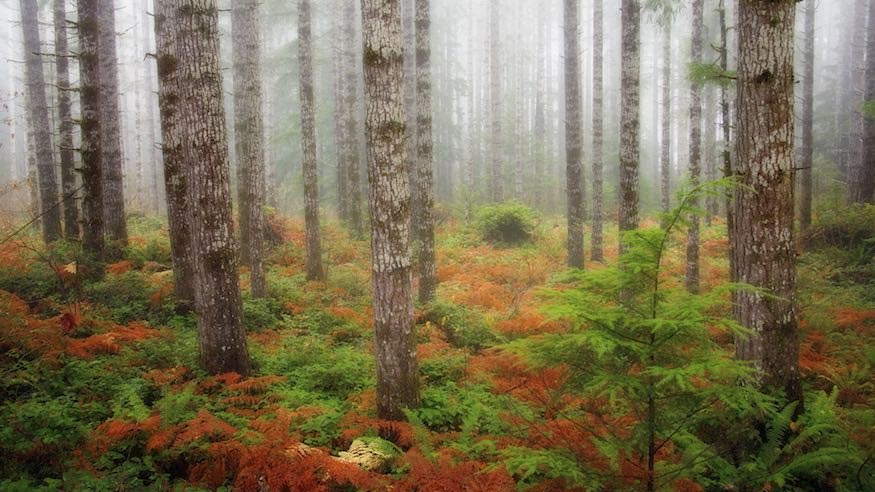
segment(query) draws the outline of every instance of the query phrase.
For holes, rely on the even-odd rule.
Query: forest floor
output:
[[[647,477],[634,459],[618,460],[598,446],[596,436],[623,422],[621,417],[589,427],[568,416],[579,402],[564,388],[569,366],[537,367],[529,360],[524,341],[568,329],[568,322],[549,318],[541,309],[541,291],[565,266],[564,224],[555,218],[539,221],[532,246],[500,249],[482,242],[473,229],[449,220],[438,231],[438,302],[417,308],[422,407],[412,412],[408,424],[376,420],[369,243],[352,240],[334,223],[323,228],[328,282],[305,282],[303,224],[291,219],[274,221],[281,241],[274,245],[268,261],[269,295],[264,299],[249,299],[247,275],[243,272],[245,322],[254,369],[250,378],[229,374],[209,378],[198,369],[194,316],[180,310],[173,296],[166,226],[154,219],[133,219],[129,246],[100,281],[86,281],[71,245],[59,245],[46,252],[34,234],[0,245],[0,490],[399,490],[438,491],[569,490],[599,474],[605,491],[635,486]],[[855,267],[846,247],[824,245],[800,256],[799,276],[802,329],[801,368],[808,394],[836,391],[836,412],[849,437],[871,457],[875,440],[875,297],[872,273]],[[703,230],[702,284],[705,291],[726,282],[727,244],[724,225],[717,223]],[[684,264],[680,246],[667,258],[671,274],[682,282]],[[680,478],[662,484],[674,490],[705,490],[694,481]],[[616,230],[607,238],[607,262],[616,262]],[[358,440],[352,455],[343,453]]]

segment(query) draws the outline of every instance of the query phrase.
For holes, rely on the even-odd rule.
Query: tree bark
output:
[[[435,262],[435,240],[433,211],[434,203],[434,190],[432,118],[431,44],[430,23],[430,0],[416,0],[415,8],[416,30],[416,62],[417,154],[416,158],[418,195],[419,199],[418,218],[414,222],[417,229],[417,237],[419,268],[419,301],[425,303],[434,299],[437,285]]]
[[[349,197],[347,179],[347,142],[346,125],[347,111],[345,97],[346,87],[344,59],[348,41],[344,24],[345,19],[344,15],[334,15],[332,19],[332,27],[336,44],[332,51],[334,67],[335,97],[335,110],[334,114],[335,134],[336,176],[337,212],[339,220],[343,223],[349,223]],[[336,11],[343,12],[350,0],[336,0],[335,5]]]
[[[363,235],[362,214],[361,167],[360,145],[359,108],[358,104],[359,96],[359,44],[356,38],[356,0],[343,0],[343,29],[344,47],[342,64],[343,68],[343,92],[345,116],[344,129],[346,139],[344,153],[346,164],[346,180],[348,195],[348,210],[349,225],[354,239],[361,239]]]
[[[80,116],[81,138],[80,150],[82,166],[81,176],[84,188],[83,205],[83,249],[98,260],[102,259],[105,244],[104,227],[102,148],[100,111],[101,107],[101,84],[99,50],[99,0],[78,0],[77,8],[78,12],[80,91]]]
[[[753,332],[749,338],[739,337],[735,342],[739,359],[752,361],[762,372],[764,386],[783,391],[790,400],[802,400],[798,366],[799,338],[796,311],[796,275],[794,235],[794,42],[795,0],[741,0],[739,4],[739,43],[737,141],[739,188],[736,195],[733,234],[737,259],[738,281],[768,291],[772,297],[749,291],[738,292],[734,310],[736,320]]]
[[[621,97],[619,195],[619,228],[621,233],[638,228],[639,212],[640,102],[640,6],[638,0],[622,0],[622,24]],[[619,250],[623,251],[623,243],[621,239]]]
[[[875,203],[875,116],[870,112],[865,115],[863,138],[863,152],[864,158],[859,175],[860,181],[858,196],[860,201],[866,203]],[[867,66],[865,92],[864,100],[871,105],[875,99],[875,0],[869,0],[869,23],[867,45]]]
[[[401,0],[402,31],[404,52],[404,64],[403,68],[405,113],[407,129],[407,134],[405,143],[408,162],[409,182],[410,190],[417,190],[417,166],[413,163],[417,154],[417,145],[416,140],[417,134],[415,130],[417,113],[416,104],[416,61],[415,0]],[[416,229],[413,223],[412,219],[418,215],[419,199],[417,195],[411,192],[411,223],[410,227],[413,235],[412,240],[416,240]]]
[[[99,0],[100,14],[100,70],[102,95],[101,100],[101,130],[104,176],[104,209],[106,233],[116,249],[127,245],[127,231],[125,209],[122,147],[119,102],[119,82],[115,24],[115,0]]]
[[[503,185],[504,176],[503,172],[502,139],[502,122],[501,85],[501,72],[500,25],[501,9],[500,0],[490,0],[490,44],[489,48],[490,58],[490,86],[491,118],[491,164],[490,189],[491,200],[496,203],[504,200]]]
[[[249,228],[245,236],[248,240],[248,261],[252,297],[259,298],[265,296],[266,284],[264,266],[264,238],[265,168],[264,132],[259,17],[258,0],[236,0],[232,8],[232,46],[234,62],[234,98],[236,153],[239,167],[245,168],[242,175],[246,177],[246,219],[239,222]]]
[[[805,37],[803,55],[804,55],[802,107],[802,140],[800,152],[800,192],[801,196],[800,209],[800,230],[803,236],[810,227],[812,219],[812,187],[814,102],[815,26],[816,0],[806,0],[805,7]]]
[[[419,403],[419,387],[413,314],[411,265],[409,239],[410,195],[405,144],[405,118],[403,100],[403,57],[400,0],[362,0],[363,17],[366,118],[372,241],[372,273],[377,360],[377,413],[380,418],[398,420],[404,419],[403,409],[416,407]]]
[[[603,245],[603,136],[604,128],[603,113],[604,109],[603,86],[604,31],[603,20],[603,0],[594,0],[593,15],[593,87],[592,129],[593,177],[593,195],[592,260],[600,262],[604,260]]]
[[[864,123],[863,107],[866,84],[866,54],[867,0],[856,0],[854,14],[853,37],[851,43],[851,61],[853,65],[851,80],[851,107],[849,141],[848,176],[848,199],[851,204],[865,202],[865,156],[863,143]]]
[[[702,115],[702,83],[695,79],[691,81],[690,96],[689,178],[691,187],[696,188],[699,184],[701,179]],[[699,293],[699,254],[700,216],[694,212],[689,218],[688,233],[686,253],[686,287],[690,293]],[[693,64],[701,64],[703,55],[704,21],[704,0],[693,0],[692,7],[692,23],[691,60]],[[695,195],[688,202],[693,209],[698,208],[699,198]]]
[[[53,0],[53,18],[54,22],[56,71],[59,144],[60,150],[61,181],[64,204],[64,235],[69,240],[78,240],[80,233],[78,206],[75,195],[77,191],[73,133],[73,123],[71,110],[69,62],[67,31],[66,0]]]
[[[730,112],[730,94],[724,83],[720,88],[722,139],[722,161],[724,178],[736,178],[732,160],[732,124]],[[726,211],[727,230],[729,238],[728,254],[729,260],[729,272],[730,282],[736,282],[738,277],[736,262],[734,231],[734,190],[727,193],[725,201]],[[719,62],[722,73],[727,74],[729,64],[728,27],[726,22],[727,12],[725,0],[719,0],[718,9],[720,28],[720,58]],[[733,305],[737,299],[736,293],[732,293]]]
[[[46,93],[46,88],[41,51],[37,0],[21,0],[20,8],[24,47],[26,77],[29,105],[29,116],[34,137],[34,154],[38,175],[41,219],[43,240],[48,244],[62,237],[60,211],[56,205],[58,201],[58,192],[54,156],[51,137],[52,130],[50,122]]]
[[[671,209],[671,145],[672,109],[672,21],[669,15],[664,19],[663,34],[662,98],[661,146],[660,163],[660,187],[661,209],[664,214],[668,214]]]
[[[222,77],[219,64],[218,8],[215,0],[168,0],[173,2],[178,30],[176,58],[181,120],[179,122],[184,130],[183,152],[188,169],[192,234],[191,248],[195,269],[195,289],[201,367],[210,374],[233,372],[246,376],[250,369],[246,338],[242,325],[242,309],[238,273],[238,253],[233,232],[228,147],[224,111]]]
[[[298,33],[298,56],[300,75],[300,92],[302,127],[303,173],[305,200],[306,244],[306,279],[312,281],[321,281],[325,279],[322,261],[319,208],[318,167],[315,126],[312,57],[311,13],[310,0],[298,0],[298,14],[299,18]]]
[[[579,39],[580,11],[579,0],[564,0],[564,30],[565,94],[566,174],[567,210],[567,240],[568,266],[572,268],[584,268],[583,208],[583,200],[581,187],[582,169],[582,124],[580,68],[580,43]]]

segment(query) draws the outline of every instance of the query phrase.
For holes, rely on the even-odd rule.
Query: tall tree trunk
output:
[[[58,94],[57,99],[59,142],[60,152],[61,180],[64,203],[64,229],[65,237],[70,240],[78,240],[80,232],[78,206],[75,194],[77,190],[73,134],[73,123],[71,111],[69,59],[67,33],[66,0],[53,0],[53,7],[57,88]]]
[[[416,44],[415,21],[415,0],[401,0],[402,30],[404,53],[403,75],[404,79],[404,95],[406,124],[408,129],[405,143],[408,162],[409,184],[410,190],[416,190],[417,167],[414,163],[417,153],[416,119],[417,115],[416,104],[416,55],[415,50]],[[413,235],[412,240],[416,240],[416,228],[412,222],[413,218],[418,216],[419,198],[415,193],[411,193],[411,222],[410,226]]]
[[[533,203],[535,207],[542,208],[545,204],[544,195],[545,191],[546,153],[545,141],[546,137],[546,58],[545,54],[546,46],[546,8],[543,1],[539,1],[537,7],[537,34],[535,58],[536,67],[535,86],[534,131],[534,176],[531,184],[534,198]]]
[[[431,53],[430,14],[430,0],[416,0],[416,60],[417,154],[416,158],[418,195],[419,199],[418,218],[414,222],[417,228],[419,271],[419,301],[424,303],[434,299],[437,285],[435,262],[435,240],[433,211],[434,203],[434,195],[433,184],[434,180],[433,163]]]
[[[622,0],[622,27],[621,96],[619,195],[619,228],[621,233],[638,228],[639,213],[640,100],[640,6],[638,0]],[[624,250],[622,240],[620,251]]]
[[[803,90],[802,99],[802,143],[800,151],[800,192],[801,196],[800,209],[800,229],[803,237],[811,225],[812,217],[812,187],[814,99],[815,30],[816,8],[815,0],[806,0],[805,9],[805,26]]]
[[[725,178],[735,178],[732,160],[732,124],[730,110],[730,96],[726,84],[722,84],[720,91],[722,138],[722,158],[723,174]],[[736,282],[738,277],[736,262],[734,231],[734,190],[727,193],[725,201],[726,211],[727,230],[729,238],[728,254],[729,264],[729,276],[731,282]],[[725,0],[719,0],[718,9],[720,28],[720,56],[719,65],[723,74],[727,74],[729,65],[728,27],[726,22],[727,12]],[[737,299],[736,292],[732,292],[733,305]]]
[[[501,72],[500,25],[501,9],[500,0],[490,0],[490,44],[489,48],[490,58],[490,86],[491,118],[491,154],[490,197],[493,202],[501,202],[504,198],[503,187],[502,126],[501,81]]]
[[[21,22],[24,44],[25,64],[29,106],[29,116],[34,136],[34,153],[38,175],[41,219],[43,238],[46,244],[50,243],[61,237],[61,228],[60,211],[57,206],[58,195],[54,156],[51,137],[52,132],[46,95],[46,87],[41,52],[37,0],[21,0],[20,4]]]
[[[127,245],[127,233],[124,196],[123,162],[119,102],[119,82],[115,24],[115,0],[100,0],[100,37],[99,48],[100,52],[101,100],[101,130],[104,176],[104,211],[106,232],[115,249]]]
[[[246,168],[242,174],[246,177],[246,197],[248,218],[240,224],[248,226],[248,262],[252,296],[256,298],[265,296],[264,248],[265,163],[260,40],[258,0],[236,0],[232,8],[232,44],[234,63],[234,98],[236,155],[239,167]]]
[[[345,76],[344,57],[348,41],[344,24],[346,18],[342,15],[334,15],[332,19],[333,38],[337,41],[332,53],[334,66],[335,98],[335,110],[334,115],[335,135],[336,175],[337,210],[339,220],[344,223],[349,222],[349,195],[347,189],[347,139],[345,123],[348,109],[345,105]],[[347,0],[336,0],[335,9],[342,12],[348,2]]]
[[[359,115],[360,115],[358,103],[359,97],[359,44],[356,38],[356,0],[344,0],[343,11],[343,29],[344,47],[342,64],[343,68],[343,93],[345,117],[344,125],[345,141],[344,157],[347,163],[345,167],[348,196],[348,212],[349,224],[353,238],[359,239],[363,237],[362,212],[361,168]]]
[[[689,177],[692,187],[698,187],[701,178],[702,114],[702,83],[694,79],[690,86],[690,108]],[[686,286],[689,292],[699,293],[699,252],[700,218],[696,212],[689,217],[688,233],[686,253]],[[693,0],[692,7],[692,23],[691,60],[693,64],[701,64],[703,55],[704,32],[704,0]],[[689,202],[691,207],[698,208],[699,200],[697,196],[693,196]]]
[[[231,204],[230,169],[223,98],[222,76],[219,64],[218,8],[215,0],[171,0],[176,6],[177,44],[176,57],[181,119],[180,123],[185,130],[184,157],[188,167],[188,182],[190,187],[192,239],[191,249],[195,267],[195,285],[201,367],[210,374],[233,372],[246,376],[250,369],[246,337],[242,325],[242,305],[238,274],[238,253],[233,232],[233,214]]]
[[[866,38],[867,16],[867,0],[856,0],[854,14],[853,37],[851,43],[851,61],[853,65],[851,80],[851,106],[849,142],[848,179],[848,195],[849,203],[861,203],[865,202],[864,165],[865,155],[863,145],[864,120],[863,109],[866,81]]]
[[[592,131],[592,145],[593,161],[592,165],[593,183],[592,260],[600,262],[604,260],[603,245],[603,138],[604,127],[603,114],[604,109],[603,88],[604,29],[603,22],[603,0],[594,0],[593,5],[593,66],[592,70],[593,84]]]
[[[99,0],[78,0],[77,6],[78,14],[80,90],[80,116],[81,138],[80,151],[82,164],[81,177],[84,188],[83,205],[83,249],[98,259],[102,259],[105,244],[104,233],[103,181],[101,125],[100,113],[101,107],[101,86],[99,44]]]
[[[318,165],[315,128],[311,23],[310,0],[298,0],[298,58],[300,74],[300,92],[302,127],[303,173],[305,200],[306,244],[306,279],[312,281],[320,281],[325,279],[322,261],[319,208]]]
[[[668,214],[671,209],[671,161],[672,91],[672,18],[664,18],[663,35],[662,98],[661,147],[660,162],[660,185],[661,209],[664,214]]]
[[[580,42],[579,38],[580,10],[579,0],[564,0],[564,28],[565,94],[566,174],[567,198],[567,240],[568,266],[572,268],[584,268],[583,201],[581,188],[582,168],[582,130],[580,66]]]
[[[863,138],[863,149],[864,160],[861,165],[859,195],[860,202],[872,203],[875,198],[875,116],[869,111],[865,116]],[[869,0],[869,23],[867,45],[867,66],[865,92],[864,100],[871,105],[875,99],[875,0]]]
[[[158,151],[158,133],[160,129],[160,116],[156,117],[157,104],[148,104],[145,114],[146,120],[146,134],[149,150],[148,154],[150,167],[151,189],[149,195],[152,212],[157,215],[161,213],[161,201],[160,185],[163,168],[162,153]],[[147,64],[144,76],[146,94],[155,94],[155,82],[156,78],[151,64]],[[151,5],[150,0],[143,0],[141,15],[141,23],[147,24],[151,13],[155,10]],[[146,48],[146,53],[152,52],[151,34],[149,29],[144,28],[142,33],[143,43]],[[169,196],[166,201],[170,201]]]
[[[764,386],[784,391],[791,400],[802,400],[798,366],[799,338],[796,311],[796,275],[794,235],[794,44],[795,0],[741,0],[739,4],[739,44],[737,136],[738,170],[741,186],[736,194],[733,238],[736,242],[738,281],[768,291],[773,297],[750,291],[739,291],[734,309],[736,320],[753,332],[748,338],[739,337],[735,342],[739,359],[752,361],[763,373]]]
[[[405,118],[403,100],[403,57],[400,0],[362,0],[363,17],[366,124],[368,143],[369,193],[372,239],[372,273],[377,360],[377,414],[380,419],[404,420],[403,408],[416,408],[419,403],[419,388],[412,300],[412,275],[409,240],[410,195],[405,147]]]
[[[181,301],[193,307],[195,301],[194,280],[194,267],[191,246],[191,213],[184,144],[186,131],[182,122],[178,66],[176,55],[177,45],[178,18],[175,13],[174,0],[157,0],[155,5],[154,20],[156,39],[156,55],[158,76],[158,98],[161,127],[165,193],[167,197],[167,209],[170,245],[173,269],[175,296]],[[154,104],[150,98],[149,105]]]

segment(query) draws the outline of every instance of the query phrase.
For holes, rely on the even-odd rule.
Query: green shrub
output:
[[[490,328],[482,314],[474,310],[464,306],[436,301],[426,305],[422,321],[428,322],[440,329],[449,343],[457,348],[466,348],[477,351],[493,345],[498,342],[498,337]]]
[[[115,323],[125,324],[131,321],[146,319],[150,309],[149,301],[156,288],[148,283],[144,275],[137,271],[130,271],[119,275],[108,275],[101,281],[86,286],[86,296],[95,303],[103,305],[110,310],[110,317]]]
[[[476,215],[475,226],[484,240],[494,244],[509,246],[520,245],[531,241],[533,232],[536,215],[532,209],[520,203],[509,202],[484,207],[478,210]]]
[[[283,307],[277,300],[270,298],[253,298],[246,296],[243,300],[243,323],[247,331],[259,331],[265,329],[274,328],[283,321]]]

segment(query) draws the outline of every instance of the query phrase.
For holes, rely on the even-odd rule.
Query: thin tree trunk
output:
[[[146,112],[146,134],[149,144],[149,157],[151,184],[150,200],[153,213],[157,215],[161,213],[161,200],[160,183],[163,169],[162,153],[158,151],[158,134],[160,130],[160,115],[156,119],[157,104],[148,104]],[[156,77],[153,73],[151,64],[147,64],[144,76],[146,85],[145,90],[147,94],[154,94]],[[149,12],[153,12],[154,9],[150,7],[150,0],[143,0],[141,23],[147,24],[149,16]],[[152,50],[150,29],[143,29],[143,41],[147,53]],[[166,202],[170,201],[168,196]]]
[[[64,201],[64,229],[65,237],[70,240],[78,240],[80,232],[78,205],[75,195],[76,189],[76,172],[74,159],[73,124],[71,109],[68,42],[67,37],[66,0],[54,0],[53,5],[57,88],[58,94],[57,101],[59,128],[59,140],[62,190]]]
[[[864,160],[861,165],[859,195],[860,202],[872,204],[875,199],[875,116],[870,112],[865,115],[863,138],[863,149]],[[875,99],[875,0],[869,0],[869,23],[867,45],[867,66],[865,92],[864,100],[871,105]]]
[[[104,176],[104,210],[106,232],[115,249],[127,245],[127,233],[124,195],[123,162],[119,102],[119,82],[115,24],[115,0],[100,0],[100,38],[99,45],[101,66],[100,70],[102,95],[101,100],[101,130]]]
[[[689,119],[690,123],[689,160],[689,178],[693,189],[699,185],[701,178],[702,114],[702,83],[694,79],[690,86],[690,106]],[[700,218],[696,212],[689,217],[688,233],[686,253],[686,288],[692,293],[699,293],[699,252]],[[701,64],[703,55],[704,32],[704,0],[693,0],[692,9],[692,23],[691,60],[693,64]],[[699,204],[698,196],[693,196],[689,201],[691,208],[697,208]]]
[[[298,56],[300,75],[300,90],[302,129],[303,171],[305,202],[306,240],[306,279],[312,281],[321,281],[325,279],[322,262],[319,210],[318,166],[315,126],[312,57],[311,12],[309,0],[298,0],[298,14],[299,18],[298,33]]]
[[[431,55],[430,12],[430,0],[416,0],[416,60],[417,154],[416,158],[418,195],[419,199],[418,218],[414,222],[417,228],[419,271],[419,301],[423,303],[434,300],[437,284],[435,262],[435,240],[433,211],[434,203],[434,195],[433,184],[434,180],[433,163]]]
[[[865,157],[863,144],[864,122],[863,107],[866,84],[866,54],[867,0],[855,0],[853,35],[851,47],[851,60],[853,64],[851,81],[851,114],[850,118],[848,174],[848,197],[849,203],[865,203],[865,180],[864,161]]]
[[[800,151],[800,191],[801,195],[800,212],[800,230],[803,237],[811,225],[812,217],[812,188],[814,99],[815,27],[816,0],[806,0],[805,7],[805,23],[804,62],[802,105],[802,143]]]
[[[730,100],[729,91],[724,83],[720,88],[721,108],[722,143],[722,156],[723,174],[725,178],[735,178],[732,160],[732,124],[730,110]],[[728,255],[729,261],[729,272],[730,282],[736,282],[738,277],[736,261],[734,234],[734,198],[735,190],[726,193],[725,205],[726,209],[727,232],[729,237]],[[728,73],[729,48],[728,43],[728,27],[726,21],[726,10],[725,0],[719,0],[718,8],[720,27],[720,67],[723,74]],[[737,299],[737,293],[733,291],[733,305]]]
[[[348,195],[348,212],[349,224],[354,240],[363,238],[362,211],[361,167],[359,118],[360,114],[358,105],[359,95],[359,44],[356,38],[356,0],[344,0],[343,13],[343,38],[345,39],[342,64],[343,68],[344,90],[342,97],[344,98],[345,121],[343,122],[346,141],[344,153],[346,162],[346,179]]]
[[[336,176],[337,210],[339,220],[344,223],[349,223],[349,199],[347,179],[348,157],[346,126],[347,111],[351,111],[345,104],[346,87],[344,59],[349,41],[346,36],[346,32],[344,24],[346,18],[342,15],[334,15],[332,19],[332,27],[336,44],[332,51],[334,67],[335,95],[335,110],[334,114],[335,132]],[[349,0],[336,0],[335,10],[343,13]]]
[[[246,236],[248,240],[248,262],[252,297],[259,298],[265,295],[266,285],[264,267],[264,234],[265,172],[264,131],[259,19],[258,0],[235,0],[232,9],[232,41],[234,64],[234,98],[236,153],[238,167],[246,168],[242,173],[246,178],[246,211],[248,215],[245,221],[241,221],[241,230],[245,222],[249,230]]]
[[[409,240],[410,195],[405,143],[405,119],[403,99],[403,56],[400,0],[362,0],[363,19],[366,121],[369,172],[372,243],[372,274],[377,361],[377,416],[384,419],[404,420],[403,408],[416,408],[419,403],[419,388],[412,297],[412,275]]]
[[[773,297],[750,291],[739,291],[734,309],[736,320],[752,331],[749,337],[736,339],[736,349],[739,359],[752,361],[763,373],[763,382],[766,387],[784,391],[789,400],[802,400],[798,366],[799,338],[796,311],[796,275],[794,235],[794,46],[795,0],[741,0],[739,15],[739,43],[737,139],[738,173],[742,185],[737,192],[735,203],[734,239],[736,243],[738,281],[768,291]]]
[[[672,93],[672,20],[667,18],[663,27],[663,55],[662,78],[662,108],[660,170],[661,209],[664,214],[668,214],[671,209],[671,161]]]
[[[20,6],[25,58],[26,82],[28,91],[29,113],[33,133],[34,153],[38,175],[41,219],[43,238],[46,245],[62,237],[60,211],[56,206],[58,199],[57,181],[55,174],[55,162],[51,139],[52,132],[46,95],[46,88],[41,51],[37,0],[21,0]]]
[[[491,0],[490,5],[490,86],[491,118],[491,159],[492,159],[490,180],[491,200],[496,203],[501,202],[504,198],[503,188],[502,127],[501,82],[501,68],[500,28],[501,6],[498,0]]]
[[[408,162],[409,182],[410,190],[417,190],[416,177],[417,166],[413,163],[417,154],[416,129],[416,56],[415,49],[416,45],[415,22],[415,0],[401,0],[402,31],[404,52],[404,63],[403,67],[405,115],[408,130],[405,143]],[[419,198],[415,193],[411,193],[411,230],[413,241],[417,240],[416,235],[416,228],[412,222],[413,218],[418,216]]]
[[[581,104],[580,59],[579,55],[580,49],[579,31],[580,19],[580,6],[578,0],[564,0],[564,20],[565,104],[566,111],[565,124],[566,146],[567,220],[567,240],[568,266],[572,268],[584,268],[583,212],[582,208],[583,200],[581,189],[582,165],[582,131],[581,127],[582,117]]]
[[[592,71],[593,83],[592,134],[593,172],[593,214],[592,237],[592,260],[600,262],[604,260],[603,245],[603,222],[604,218],[603,205],[603,136],[604,126],[603,113],[604,109],[603,88],[604,31],[603,20],[603,0],[594,0],[593,15],[593,67]]]
[[[640,6],[637,0],[622,0],[622,23],[621,100],[620,145],[619,228],[621,233],[638,228],[639,197],[640,117]],[[620,250],[623,251],[623,241],[620,241]]]

